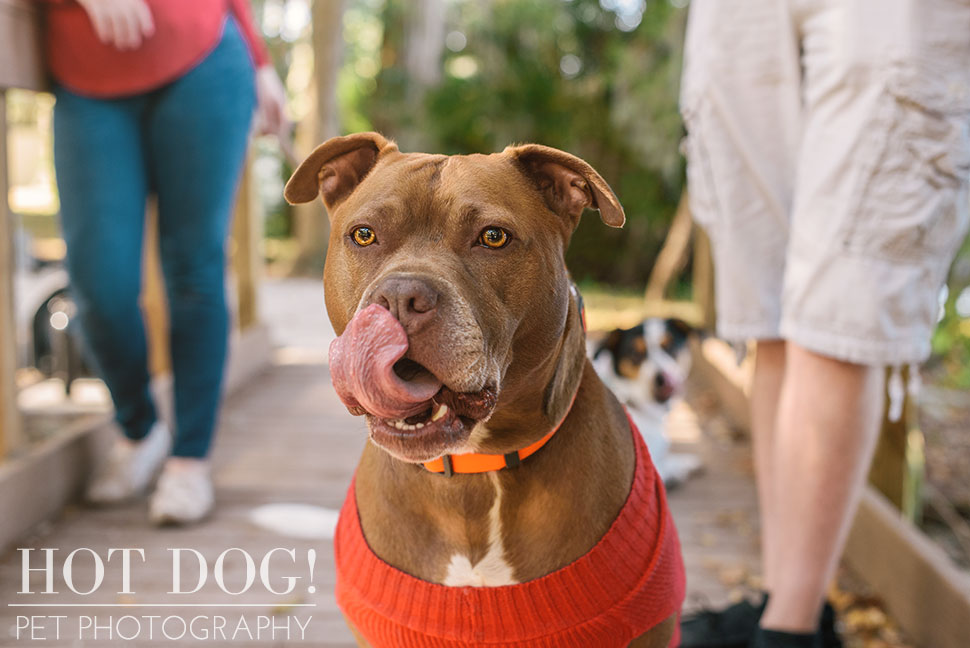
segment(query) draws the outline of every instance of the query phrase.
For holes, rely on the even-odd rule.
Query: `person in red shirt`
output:
[[[111,393],[119,432],[105,461],[98,467],[86,493],[90,501],[103,504],[125,500],[145,490],[161,466],[162,472],[150,502],[150,518],[157,523],[186,523],[203,519],[213,507],[213,492],[207,459],[217,418],[229,327],[224,281],[225,245],[235,196],[256,105],[261,132],[284,133],[284,91],[254,26],[247,0],[49,0],[45,2],[47,56],[54,83],[54,148],[62,230],[67,248],[67,267],[87,353]],[[160,251],[169,309],[174,398],[174,435],[159,418],[149,388],[146,336],[139,305],[146,199],[157,195]]]

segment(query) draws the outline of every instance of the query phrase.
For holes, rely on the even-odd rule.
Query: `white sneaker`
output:
[[[144,439],[133,441],[120,434],[115,440],[106,458],[96,469],[86,492],[86,499],[93,504],[109,504],[124,501],[143,492],[157,472],[158,468],[169,452],[171,437],[167,425],[161,421],[156,421]]]
[[[155,524],[159,525],[192,523],[203,519],[211,512],[214,502],[214,493],[211,479],[209,462],[205,460],[180,457],[171,457],[166,462],[150,502],[149,513],[150,520]]]

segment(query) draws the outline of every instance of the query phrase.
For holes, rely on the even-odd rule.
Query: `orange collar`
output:
[[[519,450],[504,454],[469,453],[454,455],[446,455],[424,463],[425,469],[431,472],[444,474],[449,477],[457,473],[481,473],[495,471],[507,468],[518,467],[523,460],[540,450],[555,434],[561,427],[571,410],[579,390],[577,386],[566,412],[556,426],[539,440]]]

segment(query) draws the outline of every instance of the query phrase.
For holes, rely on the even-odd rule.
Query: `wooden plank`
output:
[[[263,216],[253,176],[252,165],[252,154],[246,162],[239,186],[234,219],[231,247],[232,255],[231,263],[236,287],[237,305],[236,322],[239,330],[244,331],[258,322],[258,294],[257,287],[261,276],[262,260],[260,244],[262,236]]]
[[[15,264],[13,244],[15,230],[14,219],[8,204],[7,139],[5,93],[0,89],[0,459],[24,444],[24,432],[20,414],[17,408],[15,372],[17,368],[17,349],[14,292],[14,280]]]
[[[320,143],[339,134],[337,95],[337,85],[343,53],[344,41],[342,36],[344,0],[315,0],[312,5],[313,77],[307,92],[312,104],[306,118],[297,124],[296,140],[297,153],[301,160]],[[298,246],[298,254],[291,274],[322,275],[330,231],[328,217],[321,202],[315,201],[291,207],[294,220],[294,233]]]
[[[0,462],[0,542],[0,555],[36,525],[55,516],[66,504],[78,497],[96,459],[103,455],[114,432],[107,415],[94,414],[83,416],[67,424],[55,434],[29,446],[26,451],[9,461]],[[225,377],[225,392],[229,397],[243,389],[271,364],[273,349],[268,332],[264,327],[254,326],[242,334],[232,337]],[[153,377],[151,388],[155,403],[172,403],[172,383],[170,375]],[[280,402],[286,402],[285,398],[280,396]]]
[[[153,198],[147,202],[145,232],[143,246],[142,290],[140,298],[144,317],[148,342],[148,354],[150,374],[156,376],[169,372],[171,367],[169,339],[168,309],[159,251],[157,201]]]
[[[750,428],[749,390],[751,379],[751,364],[738,364],[735,351],[726,343],[715,338],[708,338],[692,344],[692,371],[714,392],[727,419],[735,430],[748,432]]]
[[[658,255],[650,274],[645,293],[645,299],[648,303],[663,300],[668,286],[681,270],[685,262],[691,239],[692,223],[687,190],[684,189],[663,245]]]
[[[0,94],[0,459],[26,444],[20,413],[17,408],[16,390],[17,349],[13,283],[15,267],[13,244],[15,228],[8,202],[7,118],[5,90],[11,88],[42,90],[48,84],[43,60],[40,17],[37,5],[25,0],[0,0]]]
[[[844,552],[844,561],[868,582],[884,601],[891,615],[918,645],[936,648],[965,648],[970,645],[970,576],[958,570],[941,549],[901,516],[888,500],[870,486],[865,492]]]
[[[57,434],[30,446],[29,452],[0,465],[0,509],[4,521],[0,528],[0,549],[6,551],[28,530],[57,514],[68,500],[73,498],[80,492],[90,473],[94,458],[107,450],[107,443],[111,435],[108,425],[110,417],[106,415],[86,415],[66,424]]]
[[[138,602],[271,603],[238,613],[254,624],[254,614],[272,614],[277,604],[281,614],[313,615],[305,645],[334,647],[354,645],[334,600],[334,569],[332,543],[326,538],[295,539],[258,526],[249,521],[252,509],[263,504],[285,502],[309,503],[334,509],[340,506],[366,438],[359,419],[350,416],[332,393],[326,368],[319,365],[291,365],[275,368],[227,399],[212,455],[214,479],[219,500],[216,513],[205,525],[163,533],[146,522],[144,500],[121,506],[70,511],[52,524],[51,532],[38,541],[18,541],[17,546],[58,547],[58,566],[68,551],[80,546],[90,546],[102,556],[110,546],[144,547],[148,559],[134,572],[132,582]],[[211,577],[197,596],[174,597],[168,593],[171,589],[170,547],[192,547],[207,556],[210,566],[217,555],[230,547],[243,548],[258,560],[274,547],[293,547],[302,558],[313,548],[317,555],[314,573],[315,593],[302,587],[291,595],[272,595],[257,582],[249,592],[238,596],[226,595]],[[42,471],[67,466],[80,472],[94,454],[81,443],[59,458],[22,465],[17,479],[44,480]],[[62,586],[55,595],[16,595],[17,603],[87,603],[118,600],[113,590],[101,589],[98,597],[81,598]],[[0,581],[12,595],[12,583],[20,583],[20,553],[9,551],[0,556]],[[32,513],[24,494],[31,491],[22,482],[7,490],[0,480],[0,503],[19,494],[19,502],[9,502]],[[287,574],[307,576],[305,560],[296,568],[274,560],[273,583]],[[0,627],[13,628],[18,610],[1,606]],[[69,630],[66,623],[57,645],[77,644],[76,621]],[[90,583],[90,562],[76,562],[78,582]],[[159,644],[145,635],[127,645],[149,647]],[[152,614],[192,616],[184,610],[153,609]],[[286,611],[293,601],[317,606],[306,610]],[[321,453],[321,420],[326,420],[326,452]],[[292,645],[278,635],[276,642],[260,641],[260,645]],[[239,573],[229,569],[226,577],[236,586]],[[57,608],[40,608],[38,614],[58,614]],[[84,641],[84,645],[110,645],[109,641]],[[205,646],[231,646],[230,642],[205,642]],[[55,474],[57,485],[68,478]],[[247,356],[246,349],[229,357]],[[68,466],[69,457],[78,461]],[[10,531],[4,526],[1,537]]]
[[[923,437],[918,425],[917,408],[908,394],[904,400],[902,413],[898,421],[890,421],[889,412],[890,401],[889,386],[893,369],[888,367],[886,374],[887,378],[886,404],[880,437],[869,475],[869,482],[911,521],[918,520],[920,512],[921,493],[924,470]],[[909,371],[908,367],[901,370],[903,383],[908,381]]]
[[[716,321],[715,300],[714,268],[710,241],[705,231],[699,226],[694,226],[694,249],[692,282],[693,288],[693,301],[699,305],[702,311],[704,328],[708,330],[714,330]]]
[[[642,310],[644,318],[656,317],[663,318],[675,318],[680,319],[695,328],[703,328],[704,313],[700,306],[693,301],[653,300],[646,300]]]
[[[0,0],[0,69],[0,89],[15,88],[34,90],[43,90],[47,88],[48,82],[43,56],[43,43],[41,31],[40,11],[37,3],[24,0]]]

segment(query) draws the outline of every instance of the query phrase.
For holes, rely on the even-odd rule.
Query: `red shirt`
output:
[[[376,648],[447,648],[472,645],[527,648],[598,648],[621,647],[680,610],[685,594],[685,575],[678,537],[666,502],[664,488],[649,458],[645,443],[630,421],[636,448],[636,469],[629,498],[606,534],[588,553],[572,563],[544,577],[516,585],[493,587],[448,587],[418,579],[383,562],[368,546],[359,522],[353,483],[340,513],[335,539],[337,602],[349,621]],[[672,639],[671,646],[679,644],[679,630]]]
[[[146,0],[154,19],[155,32],[136,49],[121,51],[99,40],[85,11],[79,4],[70,0],[54,0],[46,4],[46,37],[48,64],[54,79],[69,89],[83,95],[108,98],[137,94],[154,89],[181,76],[204,58],[218,44],[227,12],[232,12],[249,47],[255,66],[260,66],[270,62],[265,47],[254,26],[248,0]]]

